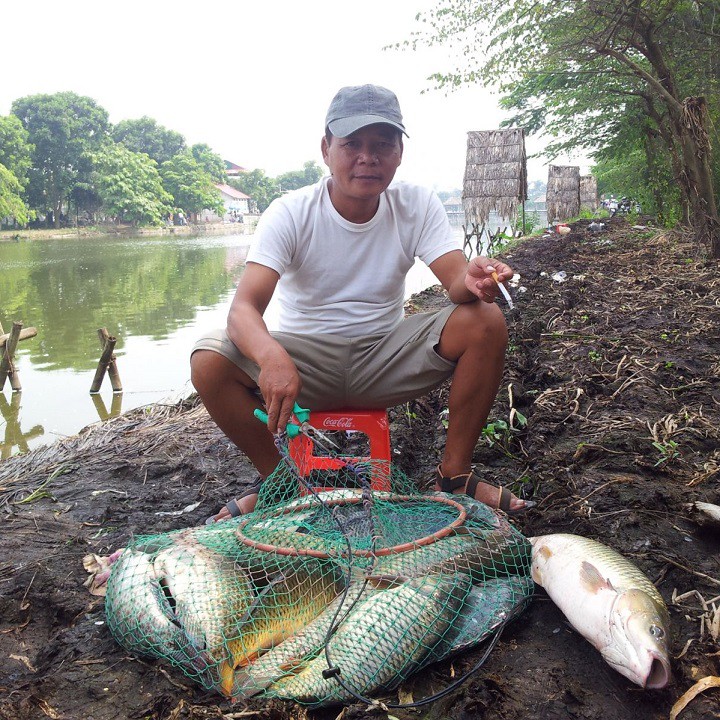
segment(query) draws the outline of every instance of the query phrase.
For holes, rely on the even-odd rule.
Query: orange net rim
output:
[[[462,504],[449,498],[440,496],[429,496],[422,498],[423,502],[436,502],[450,506],[458,511],[458,517],[446,526],[417,540],[375,550],[351,549],[351,554],[360,557],[378,557],[401,553],[415,550],[419,547],[430,545],[449,535],[465,523],[468,514]],[[254,520],[249,517],[240,522],[236,529],[236,535],[239,541],[257,550],[289,556],[308,556],[327,560],[337,556],[320,550],[305,548],[294,548],[259,542],[243,534],[243,528]],[[270,514],[270,517],[277,517],[316,507],[316,503],[309,502],[282,508]],[[362,496],[322,500],[326,507],[357,504],[363,502]],[[387,501],[398,502],[419,501],[418,495],[389,495],[382,498],[383,502]]]

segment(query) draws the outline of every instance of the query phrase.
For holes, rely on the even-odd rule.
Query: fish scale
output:
[[[647,577],[631,562],[612,549],[596,541],[571,534],[552,534],[530,538],[532,545],[532,576],[562,611],[572,626],[598,650],[606,662],[618,672],[644,688],[656,689],[665,687],[672,676],[668,649],[669,633],[669,613],[661,595]]]
[[[231,696],[236,699],[248,698],[262,691],[272,683],[286,676],[295,674],[307,664],[308,660],[316,656],[323,646],[333,622],[341,622],[360,597],[367,597],[377,591],[374,587],[363,582],[355,582],[348,587],[348,591],[334,600],[316,619],[260,657],[255,661],[236,671]]]
[[[569,564],[576,562],[577,558],[588,558],[604,578],[610,580],[614,587],[619,591],[635,588],[647,593],[660,607],[665,607],[665,603],[661,595],[653,583],[634,565],[624,557],[612,549],[592,539],[576,535],[559,533],[547,537],[553,537],[557,543],[561,543],[567,547],[567,558],[565,562]],[[542,536],[538,538],[529,538],[531,543],[542,540]]]
[[[358,604],[329,642],[328,650],[332,663],[339,669],[341,678],[357,692],[364,695],[392,687],[417,669],[453,623],[471,585],[470,578],[462,573],[450,576],[440,575],[408,580],[399,586],[384,590]],[[322,654],[313,660],[296,676],[276,682],[270,689],[272,695],[308,703],[352,701],[355,696],[332,678],[322,677],[327,667],[327,657]]]
[[[310,558],[303,558],[288,575],[280,575],[272,581],[257,598],[237,627],[234,636],[226,642],[231,660],[219,668],[222,680],[220,688],[226,695],[231,695],[235,682],[234,673],[236,669],[254,661],[262,652],[270,650],[315,619],[344,589],[345,577],[340,568],[329,562]]]

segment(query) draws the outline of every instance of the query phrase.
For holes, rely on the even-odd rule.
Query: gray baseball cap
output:
[[[341,88],[331,102],[326,118],[326,126],[335,137],[347,137],[356,131],[368,125],[382,123],[391,125],[407,136],[403,122],[398,99],[393,92],[383,87],[368,84],[361,86],[350,86]]]

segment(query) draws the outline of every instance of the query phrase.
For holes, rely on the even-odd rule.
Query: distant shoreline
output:
[[[211,223],[189,224],[182,226],[137,227],[127,225],[72,228],[48,228],[0,231],[0,242],[15,242],[33,240],[121,237],[145,235],[151,236],[176,235],[227,234],[251,234],[255,223]]]

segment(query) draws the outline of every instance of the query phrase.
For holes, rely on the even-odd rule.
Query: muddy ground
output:
[[[719,619],[720,593],[720,535],[688,506],[696,500],[720,504],[720,272],[687,237],[630,227],[619,219],[598,235],[578,221],[569,236],[532,238],[504,255],[521,275],[514,311],[505,306],[511,337],[504,380],[492,415],[493,427],[477,446],[475,460],[486,476],[538,501],[537,507],[513,521],[526,536],[565,531],[598,539],[630,557],[657,585],[670,608],[674,683],[661,691],[644,691],[613,671],[587,642],[574,632],[540,588],[527,611],[506,630],[484,666],[459,689],[420,709],[391,709],[395,718],[496,718],[505,720],[566,718],[643,720],[668,717],[675,702],[702,677],[720,675]],[[135,658],[114,643],[104,623],[103,600],[87,593],[82,558],[89,552],[104,554],[125,544],[134,533],[152,533],[197,524],[253,478],[251,468],[208,419],[204,409],[192,399],[180,405],[139,410],[87,429],[76,437],[0,463],[0,719],[55,718],[82,720],[214,718],[336,719],[341,708],[309,711],[279,702],[234,703],[196,687],[164,663]],[[421,481],[430,476],[442,448],[446,386],[423,400],[391,410],[391,436],[401,469]],[[441,689],[480,658],[479,650],[430,668],[402,688],[404,698],[418,699]],[[684,720],[720,717],[720,688],[697,695],[679,715]],[[411,310],[429,308],[446,301],[433,289],[413,298]],[[369,716],[361,706],[342,710],[344,718]],[[177,516],[161,515],[199,503],[195,509]],[[387,711],[376,709],[372,717],[388,717]]]

